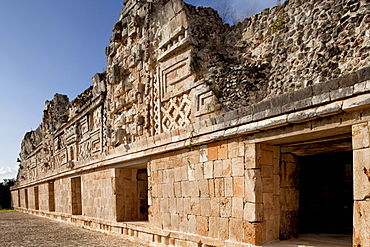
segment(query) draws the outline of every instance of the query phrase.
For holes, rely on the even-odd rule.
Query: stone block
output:
[[[208,229],[209,221],[209,217],[201,216],[197,216],[196,219],[196,233],[201,236],[208,236],[209,228]]]
[[[244,167],[244,157],[236,157],[231,159],[231,166],[232,170],[231,174],[234,178],[235,177],[243,176],[245,171]]]
[[[190,197],[190,187],[189,189],[190,183],[188,182],[182,181],[181,184],[181,193],[183,197]]]
[[[216,142],[214,143],[212,143],[208,144],[208,160],[210,161],[219,159],[218,158],[218,143]]]
[[[229,140],[228,141],[228,158],[234,158],[239,156],[239,139],[237,138]]]
[[[271,178],[273,175],[273,165],[262,165],[261,168],[261,172],[262,178]]]
[[[308,97],[310,98],[305,98],[301,100],[297,101],[296,100],[293,104],[294,108],[294,110],[299,110],[310,107],[313,105],[312,97]]]
[[[229,222],[229,236],[230,240],[240,242],[243,240],[243,235],[244,231],[243,227],[241,227],[243,224],[243,220],[239,219],[237,219],[231,218]]]
[[[184,204],[184,198],[176,198],[176,208],[178,213],[185,213]]]
[[[220,207],[219,198],[217,197],[212,197],[209,199],[211,199],[210,203],[211,205],[211,209],[210,216],[216,217],[220,217]]]
[[[330,102],[330,93],[328,92],[324,92],[326,93],[317,94],[319,95],[314,95],[312,98],[312,102],[314,106],[317,105],[319,105],[325,103]]]
[[[191,198],[190,201],[190,206],[191,214],[194,215],[200,215],[200,198]]]
[[[230,197],[234,196],[233,195],[234,190],[233,187],[233,178],[231,177],[227,177],[225,178],[224,179],[224,186],[225,186],[224,190],[225,196]]]
[[[244,186],[245,188],[244,181],[244,177],[233,177],[233,187],[234,193],[233,193],[235,197],[244,197]]]
[[[280,191],[280,199],[281,211],[298,211],[299,203],[299,190],[295,188],[281,188]]]
[[[353,86],[349,86],[351,87],[340,88],[336,90],[331,91],[330,93],[330,97],[332,101],[333,101],[345,98],[353,95]]]
[[[233,197],[232,200],[232,216],[233,218],[237,218],[241,219],[243,218],[244,210],[244,199],[240,197]]]
[[[191,199],[189,198],[183,198],[184,213],[189,215],[190,213],[191,215]]]
[[[355,73],[350,73],[346,75],[342,76],[338,78],[339,80],[339,86],[342,88],[353,86],[355,84],[359,81],[358,78],[358,73],[354,72]]]
[[[210,216],[211,212],[211,199],[209,198],[200,198],[200,207],[201,215],[204,216]]]
[[[181,167],[180,168],[180,180],[183,181],[188,181],[188,172],[189,166],[191,166],[194,164],[188,164],[186,165],[185,165]]]
[[[230,177],[231,175],[232,167],[231,160],[229,159],[225,159],[227,160],[222,160],[222,177]]]
[[[318,117],[326,117],[332,115],[338,114],[342,112],[342,108],[343,102],[341,101],[337,101],[335,102],[321,106],[316,109],[316,113]]]
[[[365,81],[358,83],[354,85],[354,94],[358,94],[370,91],[370,80],[366,80],[368,81]]]
[[[222,197],[224,198],[219,198],[220,209],[220,213],[221,217],[228,218],[226,217],[231,217],[232,209],[232,205],[231,198],[230,198]]]
[[[200,180],[199,182],[198,180],[200,195],[200,197],[208,197],[210,196],[209,191],[209,181],[207,180]]]
[[[227,159],[228,157],[228,145],[227,141],[221,141],[223,142],[219,142],[218,151],[218,159]]]
[[[187,170],[188,177],[188,181],[194,181],[195,179],[195,167],[198,165],[199,167],[199,164],[195,164],[196,165],[189,165],[187,166],[188,172]]]
[[[189,182],[189,187],[187,188],[190,188],[190,196],[194,198],[197,197],[201,196],[200,195],[199,188],[199,181],[189,181],[188,184]]]
[[[346,111],[350,111],[359,109],[363,107],[367,107],[370,103],[370,99],[369,94],[364,94],[366,95],[361,95],[351,98],[344,100],[343,101],[343,110]]]
[[[245,144],[245,165],[246,169],[257,168],[259,168],[261,163],[257,162],[257,154],[258,148],[257,144],[252,143],[250,144]]]
[[[364,67],[366,68],[363,68],[357,71],[358,79],[359,82],[366,81],[366,80],[370,80],[370,68],[368,67]]]
[[[168,200],[169,212],[172,214],[176,214],[178,212],[177,207],[177,199],[175,198],[169,198]]]
[[[197,216],[193,215],[188,215],[188,229],[189,233],[196,234],[197,234]]]
[[[162,213],[162,225],[164,229],[170,229],[171,223],[171,217],[169,213]]]
[[[278,116],[270,118],[257,122],[257,129],[260,130],[267,130],[273,128],[282,127],[280,126],[288,125],[288,123],[287,119],[288,115],[286,114],[284,115]]]
[[[273,193],[263,193],[263,200],[264,210],[273,208],[274,204],[273,206]],[[267,219],[271,219],[271,215],[266,215],[265,213],[265,218]]]
[[[209,179],[208,181],[209,187],[209,196],[211,197],[215,197],[215,184],[213,179]]]
[[[273,193],[274,189],[274,187],[273,189],[274,183],[273,178],[262,178],[262,182],[263,186],[262,191],[264,193]]]
[[[225,195],[224,188],[224,179],[222,178],[217,178],[214,180],[215,188],[215,196],[218,197],[223,197]]]
[[[218,238],[224,240],[228,240],[229,238],[229,219],[227,218],[218,218],[219,233]]]
[[[268,220],[264,222],[264,229],[265,233],[264,240],[265,242],[269,242],[278,241],[279,239],[279,223],[274,220]]]
[[[247,169],[245,175],[245,200],[249,202],[254,202],[254,203],[258,202],[262,202],[262,184],[261,171],[258,169]]]
[[[273,152],[271,151],[261,150],[259,160],[261,165],[272,165],[273,163]]]
[[[269,99],[267,99],[252,105],[252,107],[254,114],[258,113],[259,112],[265,111],[267,109],[271,109],[271,100]]]
[[[208,149],[207,145],[202,145],[201,147],[200,145],[199,154],[199,160],[200,162],[204,162],[208,161]]]
[[[257,122],[253,122],[253,123],[246,124],[239,126],[237,132],[238,134],[242,134],[258,132],[259,130],[257,128]]]
[[[369,147],[370,143],[369,123],[360,123],[360,124],[352,125],[352,146],[354,150],[358,149],[367,148]]]
[[[223,162],[226,162],[226,160],[224,161],[220,160],[216,160],[215,162],[214,160],[214,177],[217,178],[223,177]]]
[[[170,229],[176,231],[180,230],[179,229],[179,215],[177,214],[170,214],[171,225]]]
[[[299,123],[309,121],[314,119],[317,118],[316,111],[315,107],[314,109],[310,108],[311,109],[301,110],[303,111],[294,112],[290,113],[287,118],[289,123]]]
[[[204,175],[203,168],[203,163],[198,163],[200,164],[196,164],[193,166],[194,170],[194,176],[195,180],[202,180]]]
[[[368,198],[367,200],[361,201],[355,201],[354,204],[354,216],[353,220],[354,220],[353,224],[354,228],[353,237],[353,246],[370,246],[370,201]]]
[[[214,162],[213,161],[209,161],[204,163],[204,170],[203,168],[204,174],[204,179],[209,179],[214,177],[213,172],[214,168],[213,167]]]
[[[224,117],[225,121],[229,121],[235,119],[239,116],[238,113],[238,111],[236,110],[232,110],[234,111],[230,111],[226,113]]]
[[[243,217],[245,221],[252,222],[262,221],[263,220],[263,216],[264,210],[263,212],[264,207],[262,203],[254,203],[246,202],[244,206],[244,212]]]
[[[244,220],[243,224],[244,232],[243,242],[254,245],[258,245],[262,243],[264,241],[264,237],[263,236],[264,230],[263,223],[255,223],[245,222]]]
[[[353,162],[354,192],[354,200],[363,200],[366,198],[370,197],[370,148],[366,148],[364,149],[354,150],[353,153],[353,158],[354,164]]]
[[[218,222],[218,218],[216,217],[209,217],[209,235],[207,235],[211,238],[216,238],[214,239],[218,238],[219,228]]]

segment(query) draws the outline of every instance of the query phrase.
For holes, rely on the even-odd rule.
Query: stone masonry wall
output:
[[[64,213],[68,213],[72,214],[72,203],[71,198],[72,200],[71,191],[71,178],[61,178],[57,180],[55,180],[55,211],[58,212]]]
[[[237,138],[195,147],[192,151],[186,149],[170,153],[153,158],[149,165],[151,172],[149,193],[151,204],[149,211],[149,220],[153,226],[166,230],[178,231],[223,240],[256,244],[275,240],[279,238],[280,202],[279,155],[280,151],[272,146],[265,145],[245,144],[242,139]],[[286,199],[281,199],[284,206]]]
[[[41,125],[34,131],[26,133],[21,147],[19,172],[12,194],[17,206],[22,210],[39,213],[103,231],[113,231],[150,244],[200,246],[248,246],[297,236],[296,226],[298,210],[297,158],[291,154],[280,154],[280,144],[286,142],[301,142],[294,135],[315,131],[314,138],[348,134],[352,125],[354,160],[355,187],[354,242],[363,245],[369,242],[361,236],[368,236],[368,164],[369,134],[370,76],[369,57],[370,37],[369,18],[370,2],[366,0],[291,0],[247,19],[236,26],[225,26],[215,10],[186,4],[181,0],[126,0],[106,50],[108,62],[107,70],[92,77],[92,86],[71,101],[64,95],[56,94],[52,101],[47,101]],[[329,128],[330,134],[323,134]]]
[[[107,169],[105,170],[97,170],[97,171],[82,175],[82,206],[83,204],[82,214],[86,216],[93,217],[97,217],[106,220],[116,220],[115,215],[114,204],[114,200],[112,174],[112,169]]]
[[[39,209],[42,210],[48,211],[49,209],[49,196],[48,183],[43,183],[38,185],[39,191]]]
[[[230,109],[234,109],[285,93],[304,88],[314,84],[328,81],[361,69],[369,65],[370,39],[370,2],[365,0],[345,1],[334,1],[330,0],[316,1],[290,0],[279,6],[265,10],[261,13],[246,19],[241,23],[231,28],[224,36],[225,52],[210,60],[208,74],[210,83],[216,82],[220,96],[219,100]]]
[[[353,169],[355,182],[354,187],[354,225],[360,225],[363,227],[354,229],[354,237],[353,246],[365,246],[370,244],[370,213],[369,215],[370,209],[370,163],[369,159],[370,155],[370,124],[365,122],[365,123],[354,125],[352,129],[353,139],[353,153],[354,165]]]

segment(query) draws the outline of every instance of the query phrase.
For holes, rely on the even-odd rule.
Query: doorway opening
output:
[[[325,233],[334,234],[352,234],[353,228],[353,156],[352,151],[324,154],[305,156],[300,156],[299,161],[300,168],[299,177],[299,203],[298,234],[310,233],[319,234]]]
[[[136,167],[124,168],[116,168],[115,171],[116,175],[115,179],[116,187],[116,209],[117,221],[148,221],[148,176],[147,169],[141,165]]]

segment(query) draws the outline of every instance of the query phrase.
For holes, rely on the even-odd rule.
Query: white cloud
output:
[[[263,9],[272,7],[278,4],[278,0],[266,0],[262,1],[258,0],[214,0],[211,4],[211,6],[218,10],[222,18],[227,22],[231,24],[232,23],[236,24],[237,22],[242,21],[249,16],[253,15],[262,11]],[[285,1],[283,0],[280,2],[282,3]]]
[[[17,170],[15,168],[7,167],[0,167],[0,182],[4,181],[2,180],[4,179],[8,179],[15,178],[16,176]]]

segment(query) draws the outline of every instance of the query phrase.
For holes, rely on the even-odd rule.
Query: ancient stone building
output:
[[[152,246],[251,246],[293,238],[302,233],[353,233],[353,246],[370,247],[370,2],[366,0],[291,0],[249,18],[236,26],[224,25],[214,9],[190,6],[181,0],[127,0],[114,29],[110,45],[106,49],[108,69],[92,77],[92,86],[71,102],[65,95],[56,94],[46,105],[42,122],[38,129],[24,135],[20,157],[21,161],[16,185],[12,189],[13,206],[18,210],[67,222],[93,229],[121,234],[133,240]]]

